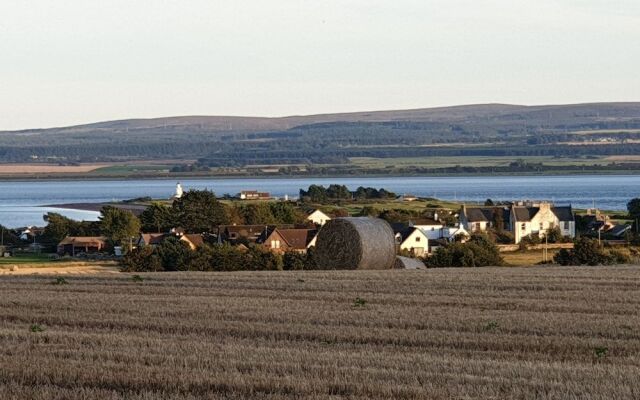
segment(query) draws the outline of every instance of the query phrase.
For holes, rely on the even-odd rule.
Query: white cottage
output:
[[[396,231],[395,234],[396,245],[399,250],[405,250],[411,252],[411,254],[418,257],[426,255],[430,249],[428,244],[429,240],[422,230],[416,227],[408,227]]]
[[[320,210],[316,209],[308,214],[307,219],[308,220],[314,223],[315,225],[322,226],[331,219],[330,217]]]
[[[510,218],[511,222],[510,230],[514,234],[515,244],[519,243],[524,237],[531,235],[537,235],[543,238],[547,231],[558,227],[564,237],[575,238],[575,221],[571,206],[559,207],[555,207],[551,204],[547,202],[527,205],[515,205],[511,207],[511,214]]]

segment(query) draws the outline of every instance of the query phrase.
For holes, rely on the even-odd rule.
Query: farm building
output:
[[[88,237],[68,236],[60,242],[57,247],[57,253],[60,255],[67,255],[74,256],[81,253],[96,253],[104,251],[107,247],[106,237]]]
[[[238,194],[238,198],[241,200],[270,200],[271,198],[270,193],[264,192],[259,192],[255,190],[248,190],[246,191],[242,191]]]

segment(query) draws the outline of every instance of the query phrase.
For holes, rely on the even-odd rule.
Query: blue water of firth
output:
[[[482,202],[489,197],[494,200],[550,200],[559,205],[570,204],[577,208],[597,207],[608,210],[624,210],[630,198],[640,197],[640,176],[630,175],[568,175],[564,176],[479,176],[423,177],[317,178],[220,179],[191,179],[181,180],[184,189],[209,189],[220,195],[237,193],[241,191],[254,189],[269,192],[276,197],[297,197],[301,188],[305,189],[311,184],[327,185],[333,183],[346,185],[353,190],[360,186],[383,188],[401,194],[471,202]],[[151,179],[147,180],[128,180],[26,181],[0,181],[0,224],[9,227],[44,225],[42,217],[46,212],[55,211],[75,219],[96,220],[98,215],[94,212],[58,209],[42,206],[54,204],[85,203],[126,200],[139,197],[168,198],[173,194],[177,181],[173,179],[162,180]]]

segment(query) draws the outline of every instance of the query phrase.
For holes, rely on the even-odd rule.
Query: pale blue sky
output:
[[[314,0],[251,0],[121,0],[0,0],[0,130],[57,126],[122,118],[182,115],[247,115],[270,116],[366,110],[395,109],[491,102],[531,104],[640,100],[640,1],[634,0],[522,0]]]

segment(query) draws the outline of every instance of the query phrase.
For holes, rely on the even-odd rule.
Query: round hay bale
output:
[[[400,269],[426,269],[425,265],[422,261],[418,259],[400,256],[397,256],[395,262],[395,267],[393,268]]]
[[[329,221],[323,226],[318,235],[314,257],[319,267],[323,269],[393,269],[396,254],[394,234],[389,224],[381,219],[366,217],[351,218],[336,218]]]
[[[12,265],[14,266],[10,267],[10,271],[13,272],[17,272],[19,269],[20,268],[16,265]]]

